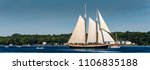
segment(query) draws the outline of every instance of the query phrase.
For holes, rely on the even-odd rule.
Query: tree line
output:
[[[54,35],[56,34],[52,35],[37,35],[39,34],[33,35],[23,35],[16,33],[18,34],[14,34],[10,36],[4,37],[1,36],[0,39],[0,45],[7,45],[11,44],[16,45],[26,45],[31,44],[29,45],[42,44],[44,42],[45,42],[50,45],[54,45],[55,43],[62,44],[66,43],[68,40],[70,36],[70,34],[66,34]]]
[[[64,45],[62,44],[67,43],[71,35],[71,33],[69,34],[64,34],[54,35],[56,34],[50,35],[51,34],[47,35],[37,35],[39,34],[33,35],[24,35],[16,33],[17,34],[14,34],[10,36],[4,37],[5,36],[0,36],[0,45],[7,45],[11,44],[18,45],[29,45],[27,44],[33,45],[38,44],[42,44],[42,42],[47,42],[48,45],[54,45],[56,43],[60,45]],[[150,31],[148,32],[132,32],[126,31],[128,32],[114,32],[111,34],[114,39],[116,40],[116,39],[120,41],[130,41],[139,45],[150,45]]]
[[[116,38],[117,37],[117,38],[119,41],[131,41],[133,43],[137,44],[137,45],[150,45],[150,31],[149,32],[129,32],[128,30],[127,32],[113,32],[112,35],[115,40]],[[116,36],[117,35],[117,36]]]

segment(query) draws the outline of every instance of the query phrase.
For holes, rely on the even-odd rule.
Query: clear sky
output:
[[[77,21],[79,15],[84,15],[84,4],[86,1],[87,7],[87,17],[91,16],[94,20],[96,16],[96,9],[99,9],[102,15],[108,26],[112,32],[117,31],[138,31],[145,32],[150,31],[150,0],[0,0],[0,36],[4,36],[11,35],[15,33],[26,34],[53,34],[70,33],[72,32]]]

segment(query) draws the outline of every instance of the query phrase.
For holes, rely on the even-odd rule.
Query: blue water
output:
[[[43,46],[39,48],[41,49],[38,49],[36,48],[40,46],[29,46],[31,47],[23,46],[18,46],[20,47],[16,46],[9,46],[11,47],[0,46],[0,53],[150,53],[150,46],[121,46],[121,48],[116,48],[100,49],[74,49],[70,48],[67,46]]]

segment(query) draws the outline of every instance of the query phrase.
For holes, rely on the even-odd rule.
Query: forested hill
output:
[[[26,45],[28,44],[33,45],[38,44],[42,44],[42,42],[47,42],[47,44],[52,45],[54,45],[55,43],[62,44],[63,44],[69,41],[67,40],[70,38],[71,34],[66,34],[54,35],[56,34],[52,35],[27,35],[17,34],[13,34],[13,35],[5,37],[1,36],[0,37],[0,45],[7,45],[11,44],[18,45]],[[116,36],[118,40],[123,41],[130,41],[139,45],[150,45],[150,31],[148,32],[132,32],[126,31],[128,32],[113,32],[112,35],[113,38],[116,39]]]

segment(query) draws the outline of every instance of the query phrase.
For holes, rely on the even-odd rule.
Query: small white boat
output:
[[[3,46],[6,48],[9,48],[9,46],[7,45]]]
[[[118,45],[113,45],[109,46],[109,48],[120,48],[122,46]]]
[[[45,48],[41,46],[37,46],[39,47],[36,47],[36,49],[43,49]]]
[[[9,46],[13,46],[13,44],[9,44]]]

